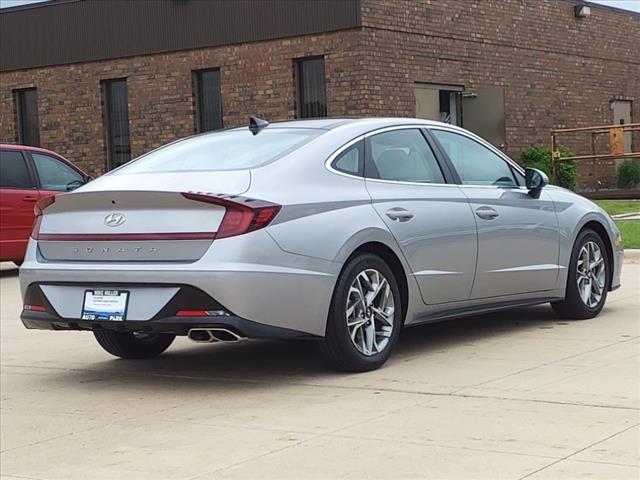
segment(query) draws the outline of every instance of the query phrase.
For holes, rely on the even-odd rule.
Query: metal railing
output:
[[[574,160],[578,161],[591,160],[594,162],[594,178],[595,190],[598,191],[598,176],[597,161],[604,160],[635,158],[640,158],[640,151],[633,152],[625,152],[625,133],[629,132],[640,131],[640,123],[629,123],[629,124],[557,129],[551,130],[552,170],[554,178],[557,178],[557,166],[558,162]],[[563,157],[558,148],[557,136],[565,133],[589,133],[591,137],[591,155],[583,155]],[[601,154],[596,154],[596,135],[609,134],[609,153]]]

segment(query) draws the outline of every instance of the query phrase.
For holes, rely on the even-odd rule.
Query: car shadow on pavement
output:
[[[174,396],[176,389],[200,390],[209,392],[235,388],[240,383],[246,388],[267,389],[274,385],[290,383],[309,384],[338,379],[350,374],[332,371],[321,358],[317,342],[311,341],[279,341],[255,340],[233,344],[193,344],[181,337],[160,357],[147,360],[127,360],[113,359],[87,364],[87,368],[102,380],[111,381],[117,380],[119,386],[137,388],[142,385],[156,391],[161,395],[163,391]],[[520,331],[554,328],[558,325],[568,325],[567,321],[559,320],[548,305],[543,305],[419,326],[404,330],[387,365],[383,368],[393,367],[394,363],[459,345],[468,345],[483,341],[495,336],[507,335]],[[54,374],[55,382],[77,383],[79,371],[68,370]]]

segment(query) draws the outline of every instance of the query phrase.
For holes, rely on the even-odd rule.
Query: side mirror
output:
[[[539,198],[541,190],[550,182],[546,174],[540,170],[533,168],[525,168],[525,180],[526,186],[529,190],[529,195],[534,198]]]

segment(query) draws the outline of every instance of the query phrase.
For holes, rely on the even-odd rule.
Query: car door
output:
[[[560,233],[553,203],[549,195],[543,190],[539,198],[532,198],[524,186],[524,176],[492,147],[465,133],[446,129],[433,128],[429,130],[459,177],[460,189],[468,198],[477,223],[478,239],[478,257],[474,284],[470,298],[474,299],[552,290],[559,271],[558,261]]]
[[[4,261],[8,260],[21,261],[23,257],[31,231],[34,218],[33,208],[38,199],[39,195],[33,173],[30,168],[26,158],[20,150],[2,149],[0,153],[0,259]]]
[[[456,185],[446,183],[451,173],[439,164],[420,127],[393,127],[381,131],[373,132],[365,137],[365,182],[374,207],[396,239],[418,283],[425,304],[438,304],[468,299],[472,286],[475,269],[477,243],[476,238],[476,226],[467,199]]]
[[[39,192],[41,197],[46,197],[57,193],[71,191],[87,182],[84,174],[77,170],[61,159],[41,152],[32,151],[30,154],[39,182]]]

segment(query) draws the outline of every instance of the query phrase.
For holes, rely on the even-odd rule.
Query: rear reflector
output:
[[[176,316],[181,317],[200,317],[223,316],[229,316],[229,313],[224,310],[207,310],[209,311],[201,310],[181,310],[176,313]]]
[[[222,221],[217,231],[216,238],[225,238],[240,235],[266,227],[273,220],[280,210],[281,206],[273,203],[236,197],[232,200],[225,197],[189,192],[181,194],[186,198],[196,201],[213,204],[225,207],[226,211]]]
[[[24,310],[32,311],[45,312],[46,310],[47,309],[43,306],[37,305],[24,305]]]

